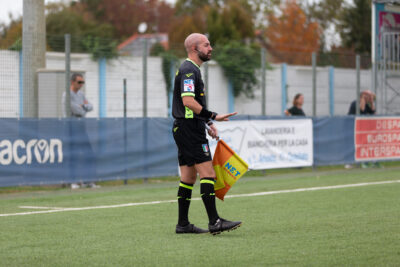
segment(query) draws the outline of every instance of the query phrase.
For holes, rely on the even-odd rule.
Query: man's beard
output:
[[[209,54],[209,55],[202,52],[198,51],[198,56],[200,59],[201,60],[204,62],[209,61],[211,58],[211,54]]]

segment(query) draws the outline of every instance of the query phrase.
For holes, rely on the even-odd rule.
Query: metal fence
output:
[[[400,91],[399,87],[400,77],[400,32],[383,32],[381,38],[379,45],[379,64],[377,70],[378,71],[377,76],[378,86],[379,90],[378,95],[380,100],[379,102],[384,108],[384,114],[399,113],[398,105],[398,101],[400,98]]]
[[[24,37],[32,40],[23,40],[0,52],[0,117],[20,118],[25,117],[64,117],[61,98],[64,93],[68,92],[70,75],[75,72],[82,73],[86,82],[83,88],[86,96],[95,109],[86,116],[91,117],[169,117],[170,113],[172,82],[177,65],[172,64],[165,68],[166,58],[160,55],[154,56],[159,49],[173,51],[180,62],[186,57],[182,44],[166,44],[162,37],[136,36],[124,41],[95,38],[83,36],[37,36],[33,34]],[[369,89],[374,90],[374,78],[370,57],[341,53],[317,53],[293,51],[268,51],[260,48],[254,53],[254,57],[258,57],[259,66],[255,73],[256,82],[250,87],[251,97],[242,94],[235,97],[231,77],[240,77],[240,73],[227,73],[216,60],[202,65],[202,71],[206,86],[210,106],[220,112],[239,110],[242,114],[259,115],[283,115],[283,110],[290,106],[293,96],[297,93],[304,93],[306,114],[315,116],[336,115],[345,115],[351,102],[356,99],[361,90]],[[221,52],[223,47],[214,47],[214,56]],[[46,47],[45,52],[28,47]],[[400,109],[391,109],[390,113],[397,114]],[[32,46],[22,45],[24,41],[36,45]],[[381,103],[380,107],[383,114],[385,103]],[[231,57],[237,56],[233,50]]]

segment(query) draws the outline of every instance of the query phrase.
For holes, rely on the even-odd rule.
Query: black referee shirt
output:
[[[172,108],[172,114],[175,119],[191,119],[196,118],[206,120],[205,118],[202,118],[191,110],[183,105],[182,96],[193,96],[198,103],[206,109],[206,105],[205,90],[201,75],[200,68],[196,63],[189,59],[186,59],[181,65],[179,69],[176,74],[174,85],[173,101]]]

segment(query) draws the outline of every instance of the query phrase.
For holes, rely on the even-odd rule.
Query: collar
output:
[[[200,69],[200,66],[198,65],[192,60],[188,58],[186,60],[190,62]]]

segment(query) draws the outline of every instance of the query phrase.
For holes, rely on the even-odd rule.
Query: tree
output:
[[[76,36],[85,36],[90,35],[102,38],[111,38],[113,35],[113,29],[111,25],[103,22],[99,22],[95,20],[91,14],[83,11],[74,7],[70,7],[65,5],[61,3],[53,3],[46,6],[47,11],[46,24],[46,31],[48,35],[63,35],[67,33]]]
[[[19,43],[21,47],[22,31],[22,18],[19,18],[15,19],[11,17],[11,21],[9,25],[5,25],[5,24],[0,25],[0,48],[3,49],[7,49],[16,48],[12,50],[19,50],[17,49]]]
[[[209,34],[209,39],[212,44],[216,45],[221,44],[225,44],[229,42],[234,40],[238,41],[242,41],[248,38],[254,38],[254,25],[250,13],[250,9],[236,1],[229,1],[222,9],[216,6],[211,8],[208,14],[207,25],[207,31]]]
[[[257,81],[255,75],[255,71],[259,66],[259,50],[251,48],[247,43],[251,42],[255,33],[252,10],[251,6],[244,0],[212,1],[202,0],[178,0],[176,11],[178,16],[172,24],[169,33],[170,46],[175,47],[179,47],[180,51],[177,55],[182,57],[186,54],[183,48],[183,43],[186,37],[191,33],[196,32],[208,34],[209,39],[214,49],[214,58],[224,70],[225,75],[229,78],[233,85],[234,91],[234,95],[237,96],[243,93],[248,96],[253,96],[253,88]],[[182,9],[186,11],[181,13]]]
[[[252,48],[248,46],[244,46],[241,42],[233,41],[215,49],[218,51],[215,56],[215,59],[223,69],[226,77],[232,82],[233,86],[234,96],[239,96],[242,92],[248,97],[253,97],[253,88],[257,83],[257,79],[255,75],[255,71],[260,65],[260,61],[259,48]]]
[[[332,23],[337,24],[340,16],[340,11],[342,8],[345,0],[322,0],[317,2],[314,2],[310,5],[306,6],[307,15],[312,19],[317,20],[322,29],[326,29]]]
[[[305,10],[309,19],[317,22],[320,26],[322,31],[325,32],[329,27],[333,27],[337,28],[339,21],[342,8],[344,4],[344,0],[322,0],[317,2],[314,2],[310,5],[305,5]],[[326,45],[326,41],[325,34],[321,34],[320,39],[320,48],[321,52],[324,52]]]
[[[175,18],[171,24],[168,36],[169,38],[169,45],[170,49],[174,51],[177,56],[184,57],[186,53],[183,46],[184,41],[186,37],[190,34],[194,32],[204,33],[207,31],[206,24],[206,20],[205,13],[203,9],[198,9],[191,15],[186,15]]]
[[[371,53],[371,0],[353,0],[353,5],[347,5],[344,9],[340,18],[339,27],[342,40],[344,46],[348,48],[353,48],[358,53]]]
[[[147,32],[168,32],[171,19],[174,13],[174,9],[170,5],[163,1],[155,0],[104,0],[81,0],[80,3],[74,4],[78,8],[82,8],[92,14],[97,21],[102,22],[106,22],[114,27],[114,38],[124,39],[137,32],[138,25],[142,22],[146,22],[148,26]]]
[[[274,61],[285,62],[291,64],[306,64],[310,61],[311,53],[318,50],[320,37],[321,32],[318,23],[309,21],[305,13],[298,4],[296,0],[288,0],[285,5],[281,6],[282,15],[278,16],[272,14],[268,15],[268,19],[269,25],[266,31],[267,45],[268,51],[273,57]]]
[[[175,14],[176,16],[180,16],[189,15],[197,12],[197,11],[210,6],[214,5],[218,5],[218,1],[216,0],[177,0],[175,6]]]
[[[250,12],[251,8],[247,5],[243,5],[240,1],[234,0],[226,1],[223,5],[219,3],[208,4],[208,1],[198,1],[197,9],[188,9],[193,11],[189,14],[176,17],[174,21],[172,22],[169,33],[169,40],[172,47],[179,47],[181,52],[178,54],[182,56],[184,52],[182,45],[185,39],[190,33],[197,32],[208,34],[209,39],[212,45],[218,45],[225,44],[231,41],[243,41],[254,37],[254,26]],[[203,6],[199,4],[203,2]],[[189,1],[185,1],[187,4]]]
[[[110,24],[104,23],[99,23],[88,13],[81,12],[74,7],[71,8],[59,3],[48,5],[48,14],[46,18],[47,42],[49,49],[56,51],[64,51],[65,34],[71,34],[71,52],[82,52],[92,54],[93,59],[104,58],[111,58],[117,56],[116,45],[117,47],[117,42],[112,40],[113,32],[113,28]]]
[[[248,7],[249,9],[249,13],[252,17],[252,18],[255,28],[261,29],[266,27],[267,26],[265,18],[265,16],[270,14],[274,12],[279,5],[281,5],[282,0],[238,0],[239,3]]]

